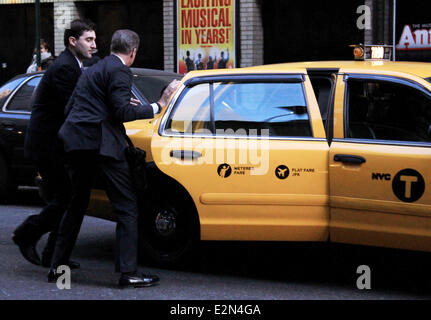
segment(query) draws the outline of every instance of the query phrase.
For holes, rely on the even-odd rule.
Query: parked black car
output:
[[[36,89],[43,75],[43,72],[18,75],[0,87],[0,200],[5,200],[12,193],[16,190],[17,186],[34,186],[37,172],[35,167],[31,160],[24,158],[24,144],[25,136],[31,113],[31,101],[34,95]],[[133,78],[132,94],[139,100],[149,102],[153,102],[158,100],[164,88],[174,79],[181,79],[181,75],[174,73],[151,69],[136,68],[132,68]]]

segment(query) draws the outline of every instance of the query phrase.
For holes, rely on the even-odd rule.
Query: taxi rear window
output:
[[[208,83],[199,83],[186,89],[176,104],[167,122],[165,132],[169,134],[197,134],[204,133],[212,135],[244,136],[251,135],[266,135],[274,137],[311,137],[312,133],[304,90],[302,82],[261,82],[219,81]]]

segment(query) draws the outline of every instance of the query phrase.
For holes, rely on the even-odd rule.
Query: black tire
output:
[[[200,235],[200,225],[196,209],[192,200],[188,194],[178,186],[172,183],[167,183],[161,188],[150,188],[147,193],[146,200],[140,213],[140,237],[141,251],[144,265],[150,263],[157,266],[165,268],[181,268],[191,264],[196,256]]]

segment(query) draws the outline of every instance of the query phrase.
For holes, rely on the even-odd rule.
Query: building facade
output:
[[[349,45],[358,43],[395,45],[399,43],[406,25],[411,24],[411,37],[404,35],[405,42],[418,35],[424,37],[426,27],[431,27],[431,19],[427,22],[425,6],[431,6],[421,1],[419,11],[415,5],[418,0],[335,0],[322,2],[283,0],[138,0],[115,1],[83,0],[79,1],[57,0],[41,0],[41,37],[52,44],[52,51],[57,55],[64,49],[63,38],[64,28],[75,18],[88,18],[96,23],[98,54],[102,57],[109,54],[109,43],[114,30],[122,28],[129,28],[138,32],[143,40],[134,66],[178,71],[179,52],[178,43],[178,5],[196,6],[200,3],[215,6],[233,2],[235,6],[234,39],[235,50],[233,60],[236,67],[295,61],[322,60],[341,60],[352,59],[352,51]],[[0,66],[2,82],[16,74],[24,72],[30,62],[35,41],[35,21],[34,0],[0,0]],[[399,56],[408,59],[428,60],[428,54],[413,55],[404,47]],[[427,44],[431,43],[431,30],[428,38],[422,40],[422,49],[428,52]],[[394,8],[399,9],[395,21],[401,22],[394,27]]]

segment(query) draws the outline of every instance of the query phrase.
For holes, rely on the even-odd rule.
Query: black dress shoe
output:
[[[124,288],[125,287],[135,287],[133,288],[146,287],[152,286],[158,281],[156,281],[152,278],[148,278],[143,275],[142,276],[136,275],[130,275],[122,274],[119,280],[119,285]]]
[[[142,277],[145,278],[151,279],[153,282],[158,282],[160,280],[159,276],[155,275],[141,274]]]
[[[56,272],[56,269],[52,269],[52,267],[49,271],[48,276],[47,274],[47,279],[49,283],[56,283],[58,278],[60,277],[60,274]]]
[[[41,265],[41,261],[39,256],[35,247],[36,245],[35,243],[31,244],[24,244],[19,241],[18,240],[16,236],[13,236],[12,239],[17,246],[18,246],[21,253],[26,260],[33,264],[37,265]]]

